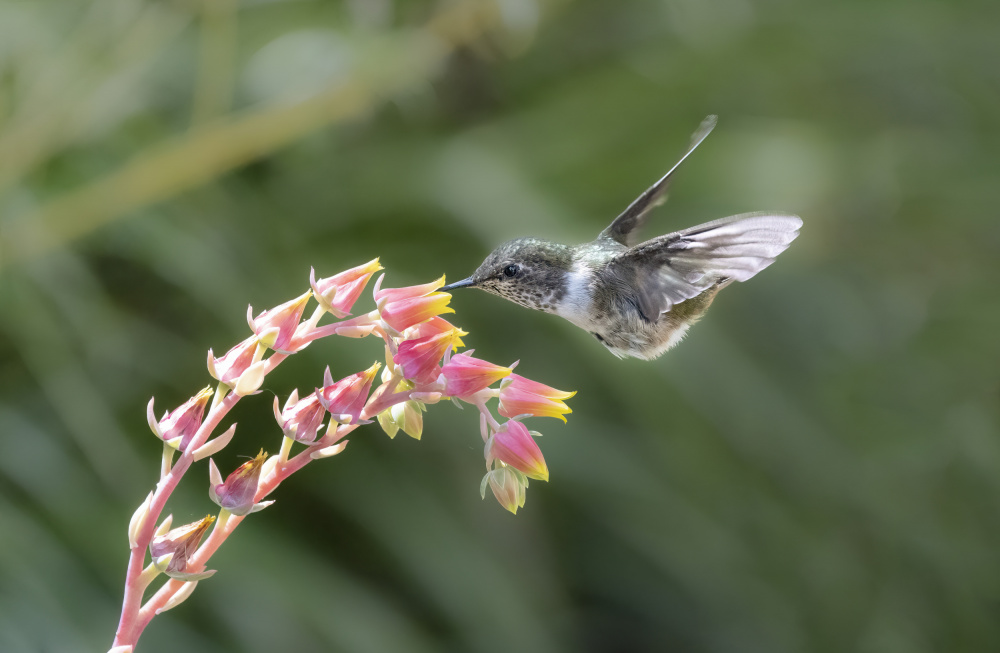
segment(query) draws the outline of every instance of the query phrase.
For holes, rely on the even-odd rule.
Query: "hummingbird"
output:
[[[505,242],[490,253],[472,276],[440,288],[445,291],[466,287],[478,288],[528,308],[554,314],[593,334],[614,356],[652,360],[672,348],[705,313],[719,291],[734,281],[746,281],[768,266],[797,236],[803,221],[796,215],[774,212],[754,212],[723,218],[637,243],[636,233],[647,221],[652,210],[664,202],[675,171],[716,126],[717,116],[707,116],[692,136],[687,151],[671,169],[627,207],[595,240],[574,246],[528,237]]]

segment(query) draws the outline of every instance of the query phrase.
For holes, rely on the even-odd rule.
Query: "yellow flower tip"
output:
[[[197,393],[194,398],[196,403],[200,403],[205,402],[213,396],[215,391],[211,386],[207,386]]]
[[[450,332],[449,342],[454,346],[465,346],[461,339],[461,335],[468,335],[463,333],[460,329],[455,329]]]
[[[313,295],[312,289],[309,289],[304,293],[300,296],[290,302],[289,303],[290,308],[296,308],[300,306],[304,306]]]

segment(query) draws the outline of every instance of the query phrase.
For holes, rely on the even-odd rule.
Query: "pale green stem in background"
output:
[[[120,217],[209,182],[227,172],[280,149],[308,133],[332,123],[348,120],[368,113],[380,102],[434,79],[453,50],[471,42],[502,20],[494,1],[454,3],[430,21],[423,30],[408,30],[385,42],[398,44],[391,50],[387,50],[377,70],[361,67],[355,75],[336,86],[297,103],[269,105],[222,117],[136,155],[119,169],[85,186],[70,191],[34,211],[8,222],[0,256],[0,265],[17,264],[64,245]]]
[[[227,112],[231,102],[237,46],[237,0],[203,0],[201,14],[198,74],[193,100],[192,123],[196,125],[207,122]]]

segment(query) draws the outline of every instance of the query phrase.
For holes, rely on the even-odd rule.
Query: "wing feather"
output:
[[[692,136],[688,149],[676,164],[652,186],[645,191],[635,200],[598,236],[612,239],[626,246],[634,245],[634,233],[647,221],[651,210],[666,201],[667,191],[673,174],[684,160],[693,152],[715,127],[717,123],[717,116],[711,115],[706,117]]]
[[[785,250],[798,235],[802,220],[794,215],[761,212],[744,214],[717,220],[646,241],[621,253],[610,265],[616,272],[636,271],[636,303],[645,319],[653,321],[677,304],[700,294],[717,283],[727,280],[746,281],[775,261],[775,257]]]

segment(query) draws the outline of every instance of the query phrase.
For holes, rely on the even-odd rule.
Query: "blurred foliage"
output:
[[[556,386],[579,390],[569,424],[538,422],[553,481],[531,484],[526,508],[515,518],[477,494],[483,461],[475,416],[442,404],[428,412],[423,442],[361,430],[343,456],[311,466],[278,490],[276,506],[250,519],[212,562],[221,571],[180,607],[154,620],[141,641],[142,651],[654,651],[867,652],[980,651],[1000,649],[1000,419],[998,264],[1000,245],[1000,5],[993,1],[592,0],[564,1],[98,0],[87,3],[0,1],[0,443],[0,651],[105,651],[119,614],[129,515],[153,485],[160,448],[145,426],[144,404],[176,405],[206,384],[205,349],[223,351],[245,336],[245,304],[264,309],[302,292],[312,265],[322,276],[380,255],[394,285],[465,276],[496,243],[525,234],[578,243],[591,237],[671,164],[704,114],[719,113],[720,127],[685,165],[650,235],[749,210],[779,209],[804,216],[802,236],[777,264],[751,282],[726,291],[681,346],[656,363],[616,360],[574,326],[479,293],[457,294],[452,304],[477,353]],[[265,395],[237,407],[238,439],[218,461],[223,471],[278,440],[269,400],[317,384],[324,364],[344,376],[379,356],[376,342],[319,342],[270,377]],[[198,466],[169,508],[182,521],[204,515],[208,504]]]

